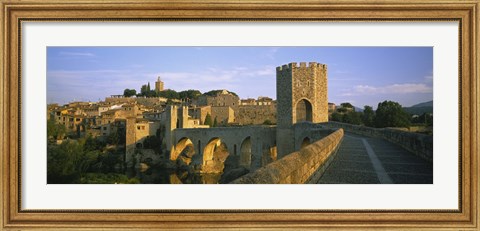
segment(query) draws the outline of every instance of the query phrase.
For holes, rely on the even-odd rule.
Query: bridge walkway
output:
[[[433,165],[419,157],[405,150],[399,146],[379,138],[374,138],[356,135],[346,132],[335,158],[317,183],[322,184],[429,184],[433,183]]]

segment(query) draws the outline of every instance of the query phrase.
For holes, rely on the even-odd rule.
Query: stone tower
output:
[[[136,139],[135,135],[136,129],[136,118],[134,117],[127,117],[126,120],[126,144],[125,159],[126,167],[132,167],[133,165],[133,158],[135,153],[136,147],[136,142],[135,144]]]
[[[169,153],[175,141],[174,138],[174,130],[178,128],[187,128],[188,124],[188,107],[186,106],[181,106],[180,108],[176,106],[172,105],[171,105],[166,108],[165,114],[166,112],[165,135],[166,148]]]
[[[301,62],[298,67],[297,63],[291,63],[276,68],[277,84],[277,149],[279,158],[294,151],[295,133],[294,135],[293,125],[298,122],[307,121],[315,123],[328,122],[327,71],[327,65],[314,62],[307,63]]]
[[[161,81],[161,79],[159,75],[158,78],[156,82],[155,83],[155,91],[158,92],[163,91],[164,89],[164,83],[165,82]]]

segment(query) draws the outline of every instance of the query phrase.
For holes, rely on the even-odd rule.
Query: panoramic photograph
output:
[[[47,47],[47,184],[433,184],[433,47]]]

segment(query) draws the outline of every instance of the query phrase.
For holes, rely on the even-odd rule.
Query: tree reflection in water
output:
[[[220,181],[222,173],[209,174],[191,173],[193,172],[174,170],[170,169],[154,168],[150,168],[145,171],[140,171],[140,169],[129,169],[126,173],[128,177],[135,177],[139,179],[142,184],[216,184]]]

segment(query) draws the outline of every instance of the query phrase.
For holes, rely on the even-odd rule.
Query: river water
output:
[[[177,171],[169,169],[155,168],[153,167],[143,171],[139,169],[130,169],[126,171],[126,175],[130,178],[134,177],[139,179],[142,184],[217,184],[221,177],[222,173],[214,174],[205,174],[193,173],[186,171]]]

